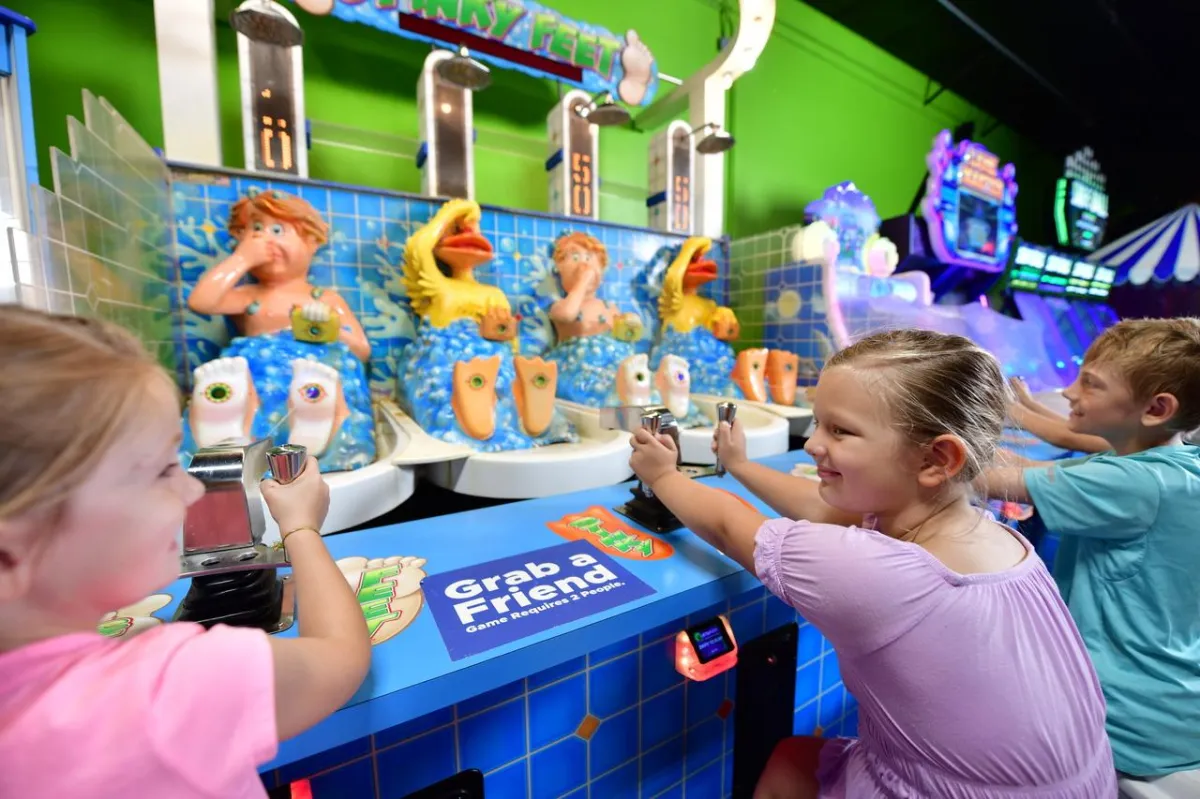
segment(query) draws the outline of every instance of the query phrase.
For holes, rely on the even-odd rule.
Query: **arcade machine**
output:
[[[1034,322],[992,309],[988,294],[998,280],[1004,280],[1017,241],[1015,205],[1017,186],[1013,164],[1000,165],[999,158],[981,145],[966,139],[955,142],[949,130],[940,132],[927,158],[928,174],[921,203],[922,216],[907,215],[885,221],[880,229],[897,243],[902,271],[922,271],[930,275],[937,313],[928,327],[967,336],[997,356],[1008,375],[1024,377],[1035,391],[1061,385],[1046,355],[1041,327]]]
[[[488,792],[501,796],[566,795],[580,787],[606,797],[662,792],[684,783],[689,795],[729,794],[722,782],[752,786],[758,771],[741,763],[756,727],[762,764],[778,739],[795,732],[853,733],[852,704],[837,681],[837,662],[811,625],[799,630],[787,608],[769,611],[754,577],[715,551],[701,550],[684,530],[673,540],[650,534],[608,512],[622,500],[631,516],[657,513],[644,489],[629,502],[628,486],[608,486],[582,495],[486,509],[475,513],[330,537],[328,545],[361,604],[374,647],[371,679],[336,718],[285,744],[268,775],[279,783],[308,773],[309,756],[324,757],[316,795],[357,795],[377,789],[402,797],[463,764],[488,771]],[[358,314],[372,347],[370,392],[391,418],[412,420],[375,458],[393,464],[417,446],[417,430],[430,441],[471,450],[455,459],[459,469],[494,459],[493,472],[519,473],[522,463],[500,459],[527,454],[547,475],[535,491],[565,477],[594,479],[597,464],[572,466],[554,454],[558,445],[486,453],[461,439],[483,440],[491,424],[525,436],[557,412],[544,401],[556,381],[527,334],[533,323],[517,266],[533,265],[552,277],[545,261],[561,230],[560,220],[478,206],[469,196],[446,201],[314,183],[298,177],[297,139],[305,121],[285,106],[252,128],[264,168],[255,179],[215,168],[170,174],[180,206],[197,210],[193,227],[176,218],[178,239],[188,242],[179,258],[201,271],[222,254],[200,248],[213,239],[211,199],[231,204],[257,185],[263,203],[284,202],[281,192],[313,204],[297,224],[328,214],[334,279],[330,282]],[[206,448],[226,469],[209,472],[210,492],[189,513],[183,572],[194,580],[169,588],[148,613],[205,623],[227,621],[295,634],[285,552],[273,545],[256,489],[267,468],[282,481],[302,451],[268,452],[263,435],[252,445]],[[649,261],[635,246],[619,252],[617,239],[680,245],[682,237],[619,229],[581,217],[570,226],[600,239],[627,264]],[[526,608],[513,592],[520,567],[537,573],[536,598],[561,583],[564,600]],[[666,426],[670,409],[645,408],[610,431],[627,463],[629,427]],[[364,781],[339,793],[337,757],[364,742]],[[463,625],[465,606],[452,595],[465,585],[486,586],[486,623]],[[426,66],[443,78],[478,72],[461,53]],[[328,338],[335,326],[318,312],[291,329],[301,337]],[[114,612],[106,631],[116,635],[156,621]],[[460,753],[455,745],[460,715],[475,738],[496,743]],[[717,754],[690,774],[682,748],[685,722],[690,747]],[[788,632],[777,653],[753,647],[768,625]],[[637,723],[654,717],[664,746],[639,745]],[[427,167],[431,184],[464,177],[448,159]],[[621,688],[620,707],[600,708],[593,685]],[[299,398],[328,406],[331,392],[302,382]],[[221,522],[222,499],[244,508],[244,524]],[[377,4],[343,2],[335,8],[363,20]],[[651,644],[655,624],[676,635],[669,652]],[[407,731],[447,712],[452,722],[424,725],[417,752]],[[470,125],[451,119],[427,139],[455,136]],[[676,679],[695,682],[686,709],[661,703],[685,696]],[[210,398],[228,406],[232,383],[216,380]],[[798,637],[816,646],[803,671],[797,661]],[[581,453],[602,446],[577,424]],[[583,159],[570,159],[572,181],[588,177]],[[661,778],[677,767],[679,776],[657,786],[650,764],[654,758]],[[473,13],[513,11],[509,4],[475,5]],[[279,81],[251,95],[280,100]],[[325,264],[313,263],[313,285],[325,285]],[[213,340],[204,340],[202,364],[220,351]],[[432,92],[434,114],[455,100]],[[518,382],[532,392],[523,399],[503,386]],[[391,728],[396,734],[389,746],[377,741],[372,737]],[[460,444],[434,437],[455,427]],[[423,395],[411,377],[432,376]],[[742,488],[726,480],[728,491],[751,502]],[[262,59],[296,67],[298,58]],[[376,17],[395,25],[394,8]],[[273,223],[253,232],[278,235]],[[590,677],[593,661],[608,669]],[[244,9],[273,8],[264,0]],[[520,707],[521,721],[504,715]]]
[[[1005,269],[1017,231],[1015,201],[1018,188],[1012,163],[1001,167],[999,158],[981,145],[964,138],[956,142],[951,131],[944,130],[935,137],[933,147],[926,158],[928,172],[920,207],[923,216],[908,215],[885,220],[879,231],[896,243],[900,256],[900,271],[920,270],[930,274],[935,299],[942,304],[964,304],[978,301]]]
[[[1069,385],[1075,378],[1084,355],[1093,340],[1119,319],[1107,302],[1116,274],[1114,269],[1085,260],[1103,241],[1108,213],[1108,198],[1105,192],[1106,179],[1089,146],[1067,157],[1065,175],[1056,183],[1055,218],[1058,243],[1062,250],[1038,246],[1024,241],[1019,241],[1003,277],[990,294],[993,306],[1006,313],[1037,324],[1042,330],[1046,349],[1060,382],[1058,387]]]

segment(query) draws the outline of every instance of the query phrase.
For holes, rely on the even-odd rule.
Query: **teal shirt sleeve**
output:
[[[1117,540],[1137,537],[1147,532],[1157,516],[1161,494],[1160,485],[1151,469],[1133,458],[1100,454],[1081,462],[1025,469],[1023,475],[1029,495],[1048,530],[1060,534]]]

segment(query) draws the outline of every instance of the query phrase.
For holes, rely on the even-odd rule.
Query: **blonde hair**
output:
[[[955,479],[962,482],[973,480],[990,464],[995,456],[1006,418],[1009,393],[1002,369],[995,357],[964,337],[921,330],[894,330],[868,336],[833,355],[826,363],[825,369],[843,367],[862,372],[879,372],[879,378],[871,388],[880,392],[897,425],[911,443],[923,445],[942,435],[954,435],[963,442],[967,453],[967,463]]]
[[[293,225],[301,236],[312,239],[318,247],[325,244],[328,239],[328,226],[313,206],[304,199],[276,190],[249,193],[234,204],[230,212],[228,228],[231,235],[239,240],[254,221],[263,217],[270,217]]]
[[[1085,356],[1084,366],[1099,364],[1110,366],[1128,383],[1136,400],[1142,403],[1161,393],[1172,394],[1179,402],[1179,410],[1164,426],[1172,433],[1187,433],[1200,428],[1200,319],[1191,318],[1123,320],[1107,330],[1092,343]]]
[[[594,237],[580,231],[576,231],[562,236],[556,241],[552,258],[556,263],[565,258],[574,250],[579,250],[596,255],[602,271],[606,269],[608,264],[608,254],[605,245]]]
[[[55,511],[141,409],[144,393],[140,388],[153,376],[169,380],[164,370],[153,360],[137,338],[119,326],[98,319],[50,314],[9,305],[0,307],[0,447],[0,520],[15,518],[31,512]]]

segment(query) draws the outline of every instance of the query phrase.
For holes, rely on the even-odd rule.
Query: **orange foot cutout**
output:
[[[506,308],[493,307],[487,311],[479,323],[480,335],[486,339],[496,341],[509,341],[517,335],[517,323],[511,312]]]
[[[750,348],[742,351],[737,357],[731,377],[735,383],[742,391],[746,399],[757,402],[767,402],[767,395],[764,377],[768,352],[767,348]]]
[[[774,403],[786,406],[792,406],[795,402],[799,361],[799,356],[785,351],[772,349],[768,352],[766,368],[766,382],[769,388],[771,398]]]
[[[720,307],[714,312],[709,324],[710,330],[717,339],[723,341],[733,341],[737,339],[740,333],[740,325],[733,311],[727,307]]]
[[[477,357],[469,361],[455,362],[452,395],[452,407],[459,425],[467,435],[480,441],[489,439],[495,431],[496,384],[500,363],[500,356],[496,355],[489,358]]]
[[[530,437],[537,437],[546,431],[553,418],[557,376],[557,363],[544,361],[541,357],[529,358],[519,356],[514,358],[516,381],[514,385],[514,397],[524,430]]]

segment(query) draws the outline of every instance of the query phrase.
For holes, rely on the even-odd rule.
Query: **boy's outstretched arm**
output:
[[[986,469],[974,482],[974,486],[977,492],[989,499],[1026,503],[1032,502],[1025,482],[1024,473],[1027,466],[999,466]],[[1031,462],[1030,465],[1042,465]]]
[[[669,436],[654,437],[647,430],[638,430],[631,442],[634,450],[630,465],[641,479],[679,520],[697,535],[755,575],[754,555],[756,535],[767,517],[727,493],[698,483],[676,470],[677,452]]]
[[[1016,425],[1051,445],[1074,452],[1095,453],[1106,451],[1112,447],[1105,439],[1092,435],[1080,433],[1070,430],[1066,420],[1058,416],[1046,416],[1024,409],[1019,406],[1015,406],[1010,409],[1010,416]]]

